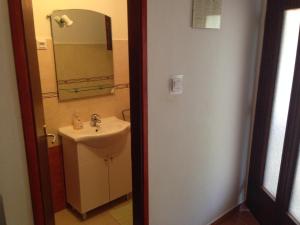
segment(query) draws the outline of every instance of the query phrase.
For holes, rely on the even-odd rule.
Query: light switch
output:
[[[179,95],[183,93],[183,81],[184,75],[175,75],[171,77],[170,82],[170,94],[173,95]]]
[[[40,50],[47,50],[48,49],[47,40],[45,39],[41,39],[37,40],[37,49]]]

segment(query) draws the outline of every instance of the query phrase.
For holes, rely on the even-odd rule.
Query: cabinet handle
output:
[[[47,130],[47,126],[45,125],[43,126],[44,132],[44,134],[47,138],[50,137],[52,138],[52,141],[51,141],[53,145],[56,141],[56,135],[54,134],[48,133]]]

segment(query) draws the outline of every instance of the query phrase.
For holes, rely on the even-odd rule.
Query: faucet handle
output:
[[[100,120],[100,115],[95,113],[91,115],[91,119],[96,120]]]
[[[91,119],[90,123],[92,127],[100,127],[100,123],[102,122],[100,117],[101,116],[97,114],[93,114],[91,115]]]

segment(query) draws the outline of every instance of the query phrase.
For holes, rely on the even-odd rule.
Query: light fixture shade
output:
[[[61,19],[64,23],[65,25],[69,27],[70,26],[72,26],[74,22],[66,15],[63,15],[61,18]]]
[[[58,23],[60,27],[65,27],[65,26],[69,27],[72,26],[74,22],[66,15],[62,15],[61,17],[57,16],[53,19]]]

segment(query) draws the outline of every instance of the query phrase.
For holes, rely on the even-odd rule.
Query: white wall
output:
[[[7,0],[0,0],[0,19],[1,23],[0,30],[0,96],[0,113],[1,117],[0,128],[0,195],[2,195],[4,203],[4,208],[8,225],[32,225],[33,223],[27,171],[23,135],[22,131],[20,111],[17,90],[16,78],[15,74],[10,32],[8,16]]]
[[[260,0],[223,0],[223,7],[222,26],[221,30],[199,30],[191,28],[191,22],[192,0],[148,0],[148,17],[149,107],[149,162],[150,184],[150,225],[205,225],[212,221],[225,212],[244,200],[249,140],[255,72],[255,61],[261,12]],[[168,80],[170,76],[176,74],[185,74],[185,90],[183,96],[171,97],[168,92]]]
[[[35,26],[36,34],[37,38],[51,38],[50,21],[45,17],[53,12],[53,10],[66,9],[84,9],[96,11],[100,12],[109,16],[112,18],[112,32],[113,40],[128,40],[127,17],[127,10],[124,10],[125,7],[127,9],[127,0],[83,0],[42,0],[32,0],[35,22]]]
[[[149,22],[149,133],[150,199],[150,225],[205,225],[228,209],[236,205],[243,198],[248,140],[254,73],[256,43],[260,12],[258,1],[238,0],[224,0],[222,27],[220,31],[191,29],[191,0],[148,0]],[[6,0],[0,0],[0,50],[0,71],[1,77],[0,88],[1,92],[0,103],[1,120],[0,127],[1,132],[0,139],[0,192],[4,199],[8,225],[32,225],[32,219],[28,182],[20,115],[9,30]],[[173,74],[185,74],[185,94],[179,97],[170,97],[168,93],[168,77]],[[42,35],[47,34],[40,31]]]

